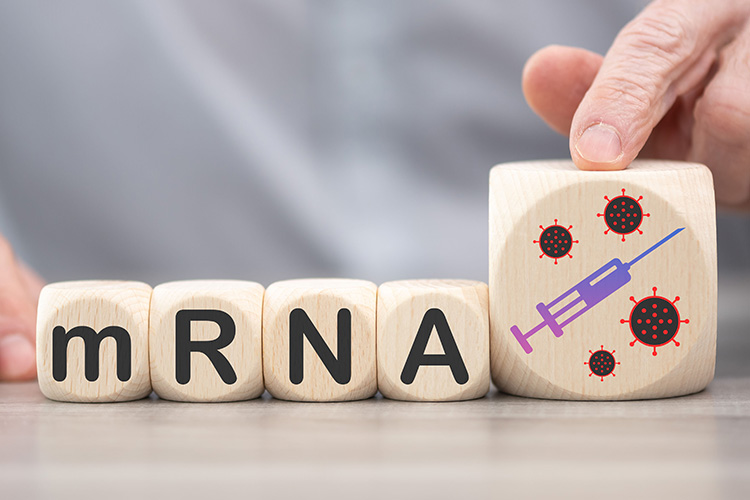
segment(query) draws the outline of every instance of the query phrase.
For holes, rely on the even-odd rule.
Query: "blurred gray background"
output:
[[[435,0],[211,1],[26,1],[0,1],[0,228],[24,258],[48,280],[95,278],[141,279],[153,284],[174,279],[225,277],[256,280],[266,285],[285,278],[338,275],[381,281],[417,277],[457,277],[487,280],[487,173],[494,164],[514,160],[568,157],[567,139],[554,134],[527,108],[519,86],[524,62],[535,50],[552,43],[579,46],[604,53],[619,29],[645,5],[645,1],[543,1]],[[750,351],[745,335],[750,291],[750,222],[747,217],[724,214],[719,219],[719,254],[722,285],[721,316],[731,334],[719,346],[728,353],[719,373],[748,373],[742,356]]]

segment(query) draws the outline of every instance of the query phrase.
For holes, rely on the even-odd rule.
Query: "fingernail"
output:
[[[33,344],[25,335],[19,334],[9,334],[0,339],[0,377],[5,380],[15,380],[28,378],[34,373],[35,367],[35,350]]]
[[[587,161],[595,163],[612,163],[618,160],[623,154],[620,137],[616,129],[603,123],[598,123],[587,128],[577,142],[575,147],[579,155]]]

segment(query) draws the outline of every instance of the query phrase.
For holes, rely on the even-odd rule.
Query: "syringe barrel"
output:
[[[626,284],[631,280],[631,276],[629,272],[630,265],[624,263],[619,259],[615,258],[610,261],[581,282],[575,287],[588,308],[597,304],[612,294]]]

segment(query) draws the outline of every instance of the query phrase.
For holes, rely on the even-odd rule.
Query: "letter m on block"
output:
[[[85,372],[85,378],[90,382],[96,381],[99,377],[100,366],[99,361],[100,347],[103,340],[111,337],[116,343],[116,362],[118,379],[123,382],[128,381],[131,377],[131,338],[128,332],[123,327],[111,326],[107,327],[98,332],[88,326],[77,326],[66,332],[65,327],[57,326],[53,329],[52,342],[52,369],[54,381],[63,382],[67,376],[67,354],[69,341],[75,337],[80,337],[84,341],[85,354],[84,358]]]

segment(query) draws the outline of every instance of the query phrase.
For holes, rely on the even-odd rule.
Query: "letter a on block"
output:
[[[261,351],[261,319],[264,288],[258,283],[235,280],[193,280],[161,284],[154,289],[150,315],[150,352],[152,384],[155,392],[162,398],[178,401],[201,402],[239,401],[259,397],[264,391]]]
[[[488,291],[485,283],[457,280],[415,280],[384,283],[378,290],[377,353],[379,390],[387,398],[417,401],[455,401],[482,397],[488,392],[490,375],[489,352]]]
[[[377,392],[375,332],[375,315],[377,287],[371,282],[356,280],[332,279],[296,280],[277,282],[268,287],[264,301],[263,334],[264,373],[267,390],[276,398],[300,401],[342,401],[369,398]]]
[[[37,324],[37,368],[39,385],[45,396],[54,400],[80,402],[104,402],[127,401],[143,398],[151,392],[148,362],[148,316],[151,288],[144,283],[132,282],[83,281],[49,284],[42,290],[39,301]]]
[[[414,342],[401,374],[401,381],[405,384],[409,385],[413,383],[420,366],[449,366],[457,384],[462,385],[466,384],[469,378],[467,370],[457,346],[449,325],[442,310],[433,307],[425,313]],[[444,352],[443,354],[425,354],[432,330],[436,331]]]

